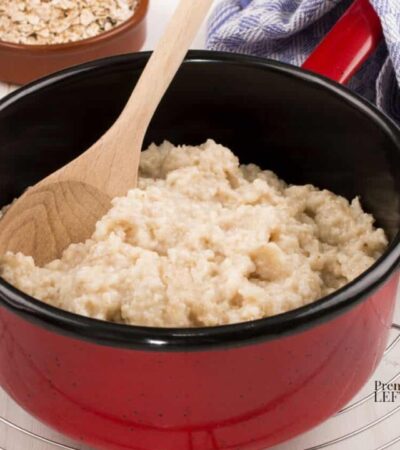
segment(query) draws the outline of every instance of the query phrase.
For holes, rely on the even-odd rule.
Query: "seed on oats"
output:
[[[116,26],[129,19],[134,13],[138,0],[0,0],[0,41],[33,45],[40,45],[64,43],[71,42],[95,36]]]

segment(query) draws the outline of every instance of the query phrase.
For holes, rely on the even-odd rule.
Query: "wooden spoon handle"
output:
[[[163,96],[179,68],[194,38],[206,16],[214,0],[180,0],[179,4],[155,50],[149,60],[133,92],[120,116],[110,129],[89,149],[75,160],[38,184],[47,184],[51,181],[77,180],[96,188],[112,197],[125,195],[128,190],[135,187],[137,182],[137,176],[143,140],[149,124]]]
[[[140,130],[145,132],[152,117],[168,87],[182,63],[185,56],[214,0],[181,0],[162,37],[147,64],[120,118],[121,120],[140,119],[140,123],[131,123],[131,129],[136,133]],[[121,126],[118,120],[114,126]]]
[[[181,0],[162,37],[147,64],[126,106],[118,119],[109,131],[111,136],[120,143],[119,147],[121,151],[117,157],[131,159],[124,153],[126,149],[141,148],[147,128],[160,102],[181,64],[214,0]],[[137,172],[140,157],[139,153],[135,167],[131,167],[132,174]],[[130,145],[125,140],[131,139]]]

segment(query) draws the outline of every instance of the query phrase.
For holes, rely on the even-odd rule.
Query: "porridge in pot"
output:
[[[36,266],[32,257],[9,253],[0,258],[0,273],[3,278],[21,290],[47,303],[77,314],[120,323],[162,327],[190,327],[219,325],[241,322],[274,315],[308,304],[342,287],[366,270],[384,251],[388,242],[382,229],[373,227],[374,218],[363,211],[357,197],[350,203],[344,198],[310,185],[300,186],[288,185],[271,172],[252,165],[240,165],[236,156],[228,149],[210,140],[198,147],[185,146],[176,147],[167,142],[158,147],[153,145],[141,155],[139,185],[124,197],[114,199],[112,208],[97,224],[93,236],[84,243],[70,245],[59,260],[54,261],[41,268]]]

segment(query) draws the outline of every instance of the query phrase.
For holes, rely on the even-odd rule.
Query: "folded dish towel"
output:
[[[211,16],[208,26],[207,48],[215,50],[244,53],[271,58],[300,66],[306,58],[341,16],[352,1],[348,0],[220,0]],[[351,81],[349,87],[377,104],[379,108],[400,122],[400,0],[370,0],[382,22],[385,38],[373,57],[368,60],[359,72]]]

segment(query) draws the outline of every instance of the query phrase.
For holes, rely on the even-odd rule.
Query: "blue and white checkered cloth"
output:
[[[349,6],[353,0],[219,0],[208,24],[207,48],[215,50],[244,53],[271,58],[300,66],[307,57]],[[370,0],[381,20],[386,40],[380,46],[373,57],[368,60],[349,84],[352,89],[377,104],[379,108],[400,122],[400,0]]]

